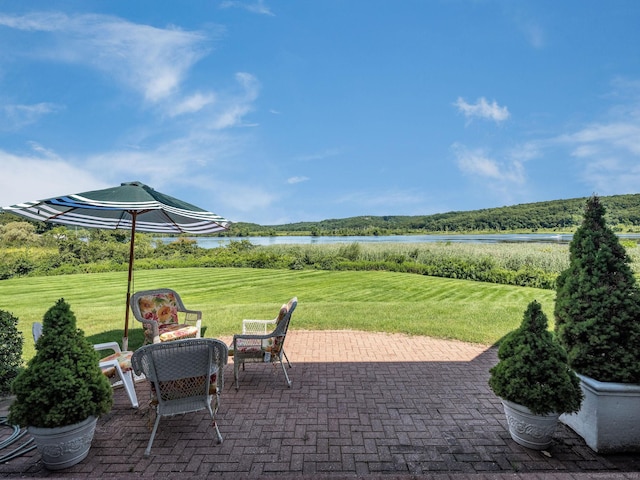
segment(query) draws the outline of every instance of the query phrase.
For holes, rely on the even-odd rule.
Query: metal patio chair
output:
[[[289,369],[291,365],[284,351],[284,344],[292,314],[297,305],[297,297],[293,297],[288,303],[282,306],[277,317],[272,320],[243,320],[243,333],[234,335],[232,343],[229,348],[229,354],[234,358],[234,376],[235,388],[239,390],[239,371],[241,365],[244,371],[245,363],[280,363],[288,386],[291,387],[291,383],[282,359],[286,359]]]
[[[135,318],[143,324],[145,339],[145,344],[162,342],[180,339],[201,337],[201,311],[187,309],[178,293],[173,290],[164,288],[137,292],[132,295],[130,305]]]
[[[150,406],[155,407],[156,419],[144,456],[148,457],[156,434],[161,417],[187,413],[207,409],[211,417],[219,444],[223,440],[217,425],[215,416],[220,404],[220,398],[224,383],[224,370],[228,357],[227,345],[218,339],[200,338],[178,340],[170,342],[157,343],[144,346],[135,351],[132,358],[132,366],[136,374],[143,374],[151,383],[152,396]]]

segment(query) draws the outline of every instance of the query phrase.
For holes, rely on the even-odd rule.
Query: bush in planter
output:
[[[9,422],[15,425],[49,428],[68,426],[82,421],[91,416],[98,416],[109,411],[113,401],[111,385],[99,368],[98,356],[93,347],[85,338],[83,332],[76,328],[76,319],[68,304],[61,299],[45,313],[43,320],[43,333],[36,345],[36,353],[12,384],[12,390],[17,398],[10,407]]]
[[[497,396],[528,408],[533,414],[570,413],[578,411],[581,405],[582,395],[578,378],[568,365],[566,352],[548,330],[548,321],[538,302],[534,301],[529,304],[520,327],[507,335],[500,345],[498,353],[499,363],[490,370],[489,385]]]
[[[10,392],[11,384],[17,376],[22,366],[22,359],[23,337],[17,328],[18,317],[13,316],[9,311],[0,310],[0,397],[7,396]]]
[[[570,366],[578,373],[602,382],[640,383],[640,293],[631,270],[629,257],[614,232],[606,226],[604,216],[605,210],[597,196],[593,196],[587,201],[582,225],[577,230],[570,245],[570,265],[557,279],[555,315],[557,337],[567,351]]]

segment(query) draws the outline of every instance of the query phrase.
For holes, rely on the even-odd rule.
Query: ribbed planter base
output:
[[[510,433],[514,441],[523,446],[532,449],[539,450],[543,450],[547,448],[551,445],[553,436],[558,422],[559,414],[539,415],[533,414],[530,410],[525,407],[515,403],[502,399],[502,401]]]
[[[68,468],[82,461],[88,454],[94,434],[97,421],[97,417],[92,416],[85,420],[76,424],[64,427],[48,428],[28,427],[28,431],[34,439],[44,465],[51,470],[59,470]]]

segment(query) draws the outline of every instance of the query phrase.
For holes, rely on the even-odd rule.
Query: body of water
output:
[[[311,245],[315,244],[358,243],[428,243],[439,242],[444,243],[448,242],[457,243],[512,243],[519,242],[542,243],[568,243],[574,238],[572,234],[531,233],[533,234],[505,234],[451,235],[442,234],[436,235],[402,235],[380,236],[281,236],[259,237],[191,237],[201,248],[214,248],[226,245],[232,241],[239,241],[246,240],[253,244],[262,246],[292,244],[298,244]],[[640,240],[640,234],[619,234],[620,239]],[[162,242],[169,243],[175,241],[175,238],[163,238]]]

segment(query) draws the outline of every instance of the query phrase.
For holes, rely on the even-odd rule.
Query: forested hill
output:
[[[423,216],[364,216],[325,220],[317,222],[302,222],[282,225],[266,226],[244,223],[235,223],[229,235],[273,234],[350,235],[382,235],[387,234],[451,232],[456,233],[477,232],[530,231],[572,231],[581,223],[583,212],[587,197],[523,204],[497,208],[468,211],[459,211]],[[607,224],[618,231],[640,231],[640,193],[627,195],[605,196],[599,197],[607,211],[606,216]]]

